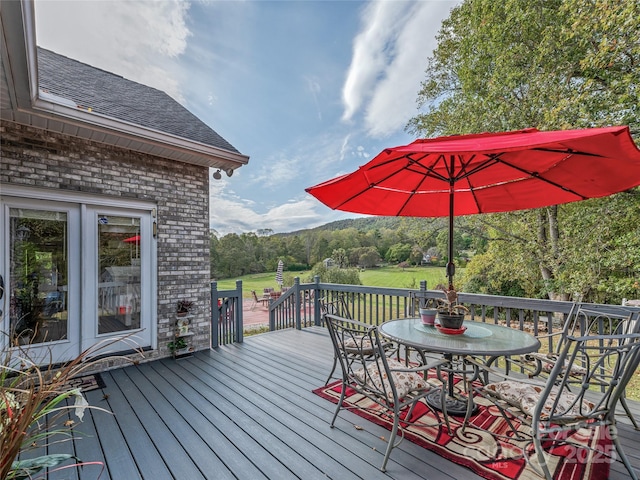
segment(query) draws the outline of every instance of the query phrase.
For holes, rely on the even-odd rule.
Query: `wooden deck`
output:
[[[335,405],[312,394],[312,389],[323,384],[332,362],[331,344],[325,328],[288,330],[247,337],[244,343],[220,347],[216,350],[199,352],[192,357],[176,360],[168,359],[110,371],[102,374],[107,388],[86,393],[89,403],[109,409],[114,415],[96,411],[85,413],[85,420],[75,428],[84,435],[73,441],[77,455],[81,460],[105,462],[105,468],[101,475],[99,466],[86,466],[72,478],[69,471],[50,474],[49,478],[67,478],[127,480],[141,478],[157,480],[168,479],[328,479],[480,479],[474,473],[408,441],[393,450],[386,475],[379,470],[386,444],[387,431],[348,412],[341,413],[335,429],[328,428]],[[636,469],[640,470],[640,433],[629,427],[626,417],[621,416],[620,430],[626,449]],[[629,475],[619,461],[612,466],[611,480],[625,480]],[[633,403],[636,414],[640,418],[639,404]],[[354,429],[354,423],[363,426],[363,430]]]

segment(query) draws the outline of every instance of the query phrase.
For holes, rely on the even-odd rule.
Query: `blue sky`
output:
[[[221,234],[270,229],[277,233],[309,228],[354,215],[329,209],[305,192],[304,188],[357,169],[386,147],[407,144],[414,139],[403,131],[407,121],[417,113],[416,96],[442,20],[459,1],[440,0],[411,2],[391,0],[376,2],[346,1],[75,1],[37,0],[36,5],[36,33],[39,46],[167,92],[251,159],[248,165],[237,170],[231,178],[211,179],[211,227]]]

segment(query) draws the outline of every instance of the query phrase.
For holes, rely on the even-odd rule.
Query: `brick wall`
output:
[[[0,121],[0,183],[82,192],[114,197],[154,201],[157,205],[158,325],[158,351],[147,356],[150,358],[169,355],[166,345],[172,338],[175,319],[176,302],[182,298],[193,300],[195,307],[194,330],[197,336],[190,338],[197,349],[208,348],[210,339],[210,292],[208,168],[171,161],[110,146],[49,132],[31,127]]]

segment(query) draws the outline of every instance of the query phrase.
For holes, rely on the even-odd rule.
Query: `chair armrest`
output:
[[[485,362],[481,362],[470,356],[466,356],[464,360],[471,364],[476,366],[480,372],[485,374],[485,379],[487,379],[489,374],[505,380],[514,380],[514,378],[505,373],[490,367]],[[517,381],[522,383],[539,386],[543,386],[547,384],[543,381],[539,381],[533,380],[529,378],[524,377],[522,378],[518,378]],[[493,383],[492,381],[487,383]]]
[[[564,333],[560,330],[549,334],[539,335],[535,335],[535,338],[540,339],[550,338],[553,337],[558,336],[563,334]]]
[[[499,356],[491,356],[484,362],[480,362],[489,368],[503,361],[505,365],[503,375],[508,375],[508,372],[515,371],[529,377],[530,378],[539,376],[543,371],[543,363],[536,359],[527,360],[526,358],[526,354],[521,355]]]
[[[410,368],[409,367],[401,369],[397,368],[390,369],[391,372],[411,372],[420,373],[449,363],[446,359],[439,359],[428,364]]]

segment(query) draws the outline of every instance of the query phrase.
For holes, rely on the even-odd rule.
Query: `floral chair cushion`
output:
[[[401,363],[392,359],[388,359],[387,362],[391,372],[391,376],[396,388],[399,399],[403,399],[411,392],[419,390],[427,389],[429,385],[422,375],[414,372],[410,372],[392,371],[399,369],[406,369],[407,367]],[[375,363],[371,363],[367,368],[368,373],[366,381],[363,368],[353,372],[360,382],[371,381],[377,389],[383,391],[383,385],[389,402],[393,402],[393,396],[389,380],[381,364],[379,369]]]
[[[534,385],[510,380],[485,385],[485,389],[491,392],[496,396],[509,403],[518,407],[527,415],[532,416],[536,406],[541,399],[541,395],[545,388],[545,385]],[[585,400],[582,401],[582,409],[576,400],[577,396],[569,392],[563,392],[560,397],[556,412],[564,412],[566,409],[566,416],[579,416],[594,409],[594,404]],[[545,405],[541,414],[541,420],[545,420],[549,419],[553,403],[557,397],[557,389],[554,389],[545,402]]]
[[[369,337],[361,336],[356,337],[349,337],[344,340],[344,345],[346,349],[353,350],[361,350],[365,353],[373,352],[373,348],[371,340]]]
[[[547,373],[551,371],[557,362],[558,358],[558,355],[549,353],[547,354],[539,352],[534,352],[524,356],[527,361],[539,360],[542,365],[542,369]],[[582,376],[587,374],[587,369],[579,365],[574,364],[570,367],[569,371],[570,375],[575,375]],[[566,368],[566,364],[569,362],[565,362],[565,370]]]

